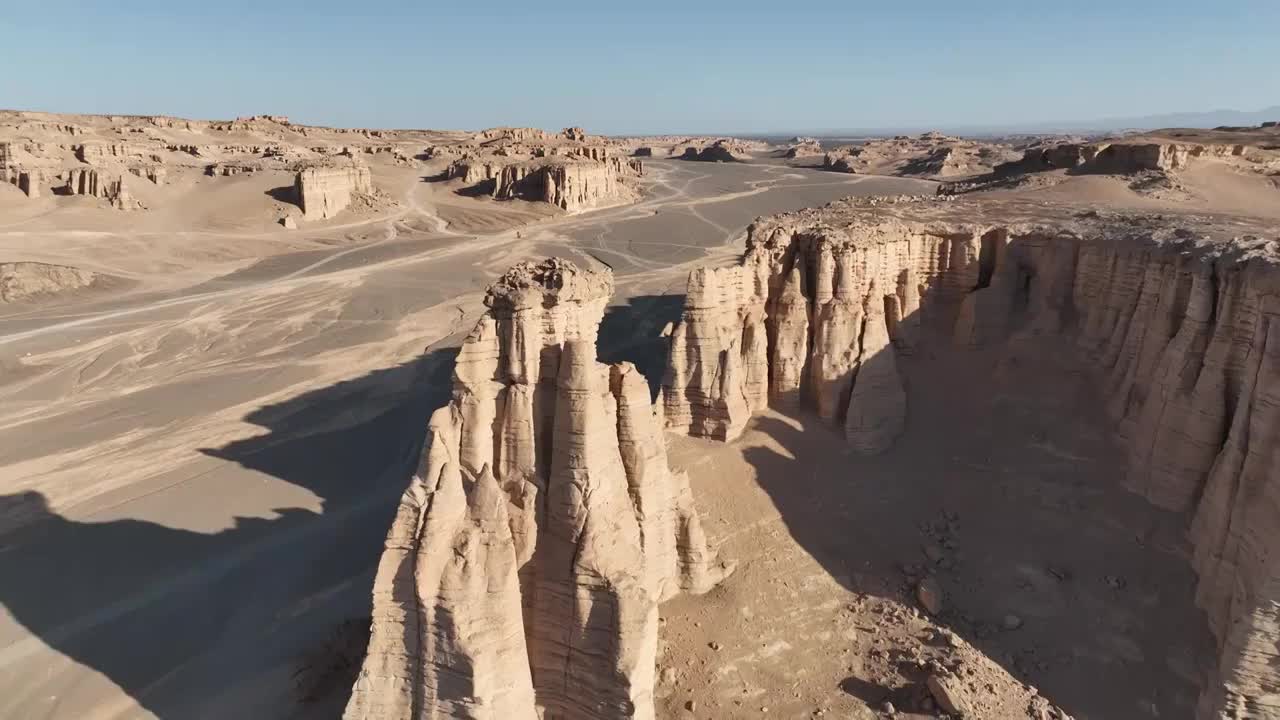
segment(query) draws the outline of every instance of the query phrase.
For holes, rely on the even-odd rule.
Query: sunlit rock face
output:
[[[367,657],[345,714],[348,719],[425,718],[652,718],[659,603],[681,591],[706,592],[731,570],[707,547],[686,477],[668,469],[660,414],[651,402],[647,383],[630,363],[608,366],[596,361],[596,333],[614,287],[610,270],[585,271],[556,259],[515,266],[488,289],[485,314],[462,346],[455,368],[452,401],[432,416],[426,450],[390,531],[374,591],[372,634]]]

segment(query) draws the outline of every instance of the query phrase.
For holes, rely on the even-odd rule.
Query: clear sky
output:
[[[162,114],[213,119],[259,113],[288,114],[298,122],[344,126],[470,128],[505,124],[557,128],[574,123],[602,133],[759,132],[830,128],[1002,125],[1227,108],[1253,110],[1280,103],[1280,0],[913,0],[631,1],[379,0],[0,0],[0,107],[75,112]]]

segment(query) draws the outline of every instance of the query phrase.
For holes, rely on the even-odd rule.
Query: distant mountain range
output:
[[[1280,104],[1255,111],[1244,111],[1225,109],[1200,112],[1182,112],[1129,117],[1116,117],[1079,121],[1044,122],[1004,125],[957,125],[907,126],[892,128],[856,128],[811,130],[767,133],[772,137],[795,135],[825,137],[851,137],[880,136],[938,130],[946,133],[972,136],[991,135],[1112,132],[1123,130],[1139,130],[1174,127],[1210,128],[1220,126],[1256,126],[1263,122],[1280,120]]]

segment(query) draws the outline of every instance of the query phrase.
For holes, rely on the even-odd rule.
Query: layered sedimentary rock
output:
[[[692,146],[684,147],[678,157],[687,160],[714,162],[739,162],[749,159],[751,152],[760,149],[759,145],[726,138],[717,140],[702,146]]]
[[[675,329],[663,392],[669,428],[722,439],[739,433],[750,414],[769,404],[798,399],[844,429],[851,446],[863,452],[883,451],[902,430],[909,406],[896,358],[927,343],[953,342],[965,346],[1066,335],[1095,368],[1129,455],[1126,486],[1162,507],[1188,514],[1199,581],[1197,596],[1219,641],[1217,669],[1202,693],[1199,718],[1268,718],[1280,715],[1280,650],[1280,384],[1280,258],[1275,241],[1248,238],[1220,241],[1132,221],[1109,224],[1103,219],[1008,225],[949,221],[945,211],[911,220],[910,204],[880,217],[854,202],[757,221],[750,229],[744,259],[738,267],[692,272],[683,320]]]
[[[823,154],[824,169],[840,172],[888,174],[927,177],[942,177],[974,175],[990,172],[996,165],[1017,158],[1010,147],[1001,143],[980,141],[950,136],[935,131],[915,136],[898,136],[891,138],[872,140],[862,144],[836,148]]]
[[[110,160],[121,161],[134,157],[146,156],[145,148],[127,143],[85,143],[74,146],[74,152],[77,160],[90,164],[96,164]]]
[[[488,309],[457,355],[452,402],[432,416],[426,452],[390,530],[374,590],[372,633],[367,656],[346,711],[348,719],[441,718],[652,718],[658,603],[680,591],[705,592],[730,570],[707,549],[685,475],[671,473],[666,461],[660,409],[651,404],[648,385],[631,364],[607,366],[595,361],[596,332],[613,287],[610,271],[584,271],[562,260],[516,266],[490,288],[485,301]]]
[[[495,179],[493,197],[504,200],[518,198],[546,202],[571,212],[615,203],[632,198],[635,193],[626,180],[641,174],[642,166],[639,160],[614,157],[601,161],[580,158],[554,158],[513,163],[502,166]]]
[[[1202,146],[1190,146],[1171,143],[1148,143],[1103,142],[1099,143],[1064,143],[1047,147],[1039,147],[1027,149],[1017,169],[1026,170],[1057,169],[1065,168],[1088,172],[1124,174],[1146,171],[1162,171],[1179,170],[1186,167],[1190,157],[1204,154],[1207,150]]]
[[[331,219],[349,205],[356,194],[369,194],[373,192],[370,170],[367,166],[355,162],[312,166],[300,170],[295,177],[295,192],[306,219]]]
[[[124,210],[140,209],[141,204],[132,196],[122,176],[109,174],[94,168],[78,168],[67,171],[65,189],[68,194],[93,196],[106,199],[114,209]]]

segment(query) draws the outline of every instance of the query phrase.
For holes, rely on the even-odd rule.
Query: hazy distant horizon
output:
[[[920,0],[914,4],[852,2],[841,0],[651,2],[639,14],[615,3],[584,7],[542,6],[496,0],[483,4],[432,4],[399,0],[369,1],[355,6],[334,0],[229,1],[196,4],[146,0],[120,5],[84,0],[16,4],[0,17],[0,61],[16,71],[0,75],[0,103],[20,108],[87,113],[162,114],[200,118],[284,113],[306,124],[347,127],[468,129],[502,124],[554,128],[575,124],[605,135],[839,133],[925,129],[1007,129],[1089,125],[1095,119],[1158,116],[1205,108],[1262,108],[1280,103],[1280,73],[1274,72],[1275,27],[1280,27],[1280,2],[1249,0],[1223,5],[1185,0],[1033,4],[1012,0]]]

